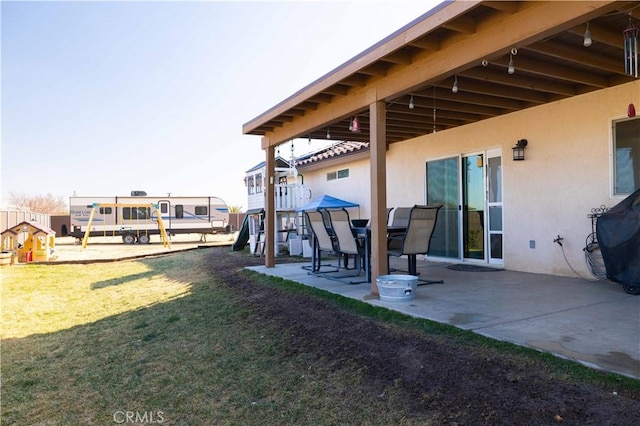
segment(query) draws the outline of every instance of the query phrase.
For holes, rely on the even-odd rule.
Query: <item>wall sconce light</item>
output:
[[[413,95],[410,96],[410,100],[408,106],[408,107],[410,110],[414,109],[414,102]]]
[[[586,26],[586,30],[584,34],[584,39],[583,43],[584,47],[590,47],[592,44],[592,39],[591,34],[589,30],[589,22],[587,22]]]
[[[627,116],[631,118],[636,116],[636,111],[635,106],[632,102],[628,105]]]
[[[513,151],[513,160],[516,161],[523,161],[525,158],[525,148],[528,144],[528,141],[525,139],[520,139],[512,149]]]
[[[355,116],[351,122],[349,128],[350,131],[354,133],[359,133],[360,131],[359,122],[357,116]]]
[[[453,93],[457,93],[458,92],[458,88],[457,75],[455,75],[454,78],[454,82],[452,87],[452,91]]]

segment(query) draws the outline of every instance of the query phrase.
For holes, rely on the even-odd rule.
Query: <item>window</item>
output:
[[[195,215],[197,215],[206,216],[208,213],[208,207],[206,206],[196,206],[195,209]]]
[[[175,215],[176,219],[180,219],[184,217],[184,209],[183,205],[176,205],[175,208]]]
[[[151,216],[150,207],[124,207],[122,211],[124,220],[149,220]]]
[[[247,184],[248,194],[253,194],[254,192],[254,177],[252,176],[248,176],[247,179]]]
[[[255,193],[262,193],[262,183],[263,179],[262,178],[262,174],[260,173],[255,176]]]
[[[332,181],[332,180],[348,178],[349,176],[349,169],[341,169],[334,172],[331,172],[327,173],[327,181]]]
[[[628,195],[640,188],[640,118],[634,119],[626,119],[613,122],[613,132],[614,154],[613,162],[614,172],[614,195]]]
[[[99,209],[99,213],[104,215],[108,215],[112,214],[112,208],[110,207],[100,207]]]
[[[161,203],[160,205],[161,213],[164,214],[168,213],[168,204],[166,203]]]

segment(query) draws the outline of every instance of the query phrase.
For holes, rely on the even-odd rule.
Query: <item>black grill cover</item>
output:
[[[632,194],[600,217],[596,225],[597,238],[603,258],[608,278],[614,282],[631,285],[640,285],[640,189]]]

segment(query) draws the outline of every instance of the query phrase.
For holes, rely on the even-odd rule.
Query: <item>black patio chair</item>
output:
[[[332,231],[335,238],[335,251],[345,257],[344,268],[348,270],[348,261],[349,257],[353,256],[355,260],[355,265],[352,269],[355,273],[348,275],[343,275],[339,277],[331,277],[339,280],[342,278],[359,276],[362,272],[363,261],[365,253],[363,239],[356,236],[352,226],[347,209],[341,209],[339,210],[327,210]],[[350,284],[360,283],[366,281],[349,281]]]
[[[321,262],[322,256],[322,252],[331,253],[336,253],[334,242],[335,238],[329,233],[323,212],[317,210],[315,211],[305,211],[304,213],[307,225],[311,231],[312,236],[315,240],[314,247],[314,251],[312,258],[311,273],[317,274],[324,273],[335,272],[339,270],[339,263],[337,266],[329,265],[323,265]],[[327,271],[321,271],[322,266],[329,266],[331,269]],[[310,269],[306,266],[302,268]]]
[[[406,231],[401,235],[393,235],[389,236],[388,261],[391,256],[398,257],[407,255],[408,261],[408,274],[418,276],[417,270],[416,257],[418,254],[427,255],[429,251],[430,243],[436,223],[438,212],[442,205],[415,205],[410,211],[408,223]],[[433,281],[419,280],[423,284],[443,283],[445,281]]]

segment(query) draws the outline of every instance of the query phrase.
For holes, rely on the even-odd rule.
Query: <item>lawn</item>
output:
[[[341,420],[370,418],[374,415],[386,423],[402,423],[403,413],[388,411],[389,400],[380,400],[380,406],[358,406],[353,397],[344,398],[342,383],[354,384],[360,380],[357,371],[330,371],[321,362],[312,367],[303,357],[283,357],[278,336],[264,331],[257,323],[247,320],[247,313],[230,291],[204,272],[206,249],[147,260],[85,265],[30,265],[2,269],[2,424],[117,424],[130,420],[151,423],[202,425],[219,424],[291,424],[334,423],[338,406]]]
[[[241,270],[243,265],[262,261],[218,247],[141,260],[90,264],[26,265],[2,269],[2,424],[82,425],[129,424],[231,425],[350,424],[410,425],[469,424],[604,424],[630,424],[619,419],[639,420],[640,382],[602,372],[428,321],[412,319],[396,313],[292,283]]]

